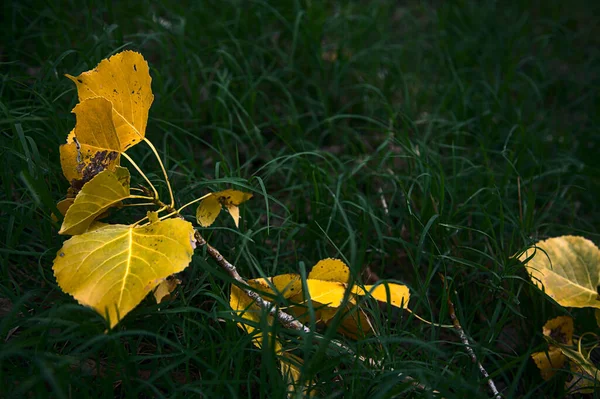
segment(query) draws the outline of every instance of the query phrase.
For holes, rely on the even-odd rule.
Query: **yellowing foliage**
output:
[[[547,352],[543,351],[534,353],[531,356],[539,369],[542,376],[546,381],[555,375],[557,370],[562,368],[566,362],[566,358],[558,346],[551,344]],[[573,319],[568,316],[560,316],[547,321],[543,328],[543,334],[555,343],[569,346],[573,345],[573,334],[574,330]]]
[[[180,219],[169,219],[154,223],[144,227],[136,227],[124,225],[107,225],[96,230],[75,236],[65,242],[55,258],[53,269],[58,283],[62,290],[74,296],[81,304],[92,307],[109,321],[111,328],[132,309],[167,276],[182,271],[190,262],[192,254],[193,227],[190,223]]]

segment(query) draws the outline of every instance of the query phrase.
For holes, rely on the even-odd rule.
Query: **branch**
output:
[[[471,358],[472,362],[476,363],[481,373],[487,381],[489,388],[493,395],[494,399],[501,399],[502,396],[497,389],[493,381],[479,360],[478,360],[474,351],[472,348],[468,338],[461,325],[456,315],[453,302],[451,300],[449,294],[447,299],[450,317],[453,323],[454,327],[458,334],[462,343],[463,343],[467,352]],[[445,284],[445,280],[442,275],[442,280]]]
[[[305,325],[289,314],[280,310],[270,302],[261,297],[258,293],[249,289],[243,287],[248,286],[247,282],[240,276],[235,266],[225,259],[218,250],[209,244],[202,236],[199,231],[195,230],[195,238],[198,246],[205,246],[209,255],[234,279],[243,285],[241,289],[262,308],[267,310],[271,316],[275,317],[285,327],[309,333],[311,332],[310,328]],[[383,363],[370,358],[355,354],[351,348],[336,340],[329,341],[347,353],[357,357],[361,361],[367,364],[372,368],[377,369],[384,369]],[[418,389],[435,393],[439,393],[419,383],[409,376],[399,373],[398,376],[404,382],[409,382]]]

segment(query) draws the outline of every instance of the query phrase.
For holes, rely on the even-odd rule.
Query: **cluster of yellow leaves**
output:
[[[310,320],[309,309],[313,309],[317,322],[326,326],[331,324],[339,311],[341,320],[338,326],[338,332],[355,339],[362,338],[375,331],[366,314],[357,304],[360,296],[369,296],[399,308],[406,308],[410,297],[409,289],[405,286],[386,282],[376,285],[359,286],[351,285],[350,268],[339,259],[325,259],[318,262],[312,269],[304,282],[299,274],[286,274],[265,278],[260,278],[248,281],[249,285],[266,299],[278,302],[285,306],[285,311],[293,315],[303,322]],[[239,287],[231,286],[230,305],[237,315],[251,323],[238,323],[239,327],[251,334],[255,333],[255,327],[250,324],[260,324],[262,310]],[[291,355],[283,351],[281,343],[276,340],[274,344],[277,354],[281,356],[282,371],[286,370],[291,377],[299,376],[298,362],[289,360]],[[260,336],[256,336],[253,342],[260,347],[262,343]],[[272,324],[272,316],[268,317],[268,325]],[[264,339],[270,339],[269,334],[264,334]],[[298,381],[297,377],[292,379],[294,383]]]
[[[523,262],[527,261],[526,268],[534,284],[561,305],[565,307],[587,308],[595,308],[597,322],[600,327],[600,294],[600,249],[592,242],[582,237],[572,236],[562,236],[541,241],[518,257]],[[550,345],[548,351],[534,353],[532,357],[541,372],[543,378],[548,380],[555,374],[557,369],[562,369],[568,357],[572,372],[584,376],[572,384],[568,383],[570,389],[578,389],[578,392],[593,392],[594,383],[598,385],[599,371],[582,351],[573,349],[573,320],[565,315],[548,321],[544,326],[543,333]]]
[[[139,53],[124,51],[102,62],[95,68],[76,77],[66,75],[76,84],[80,102],[73,110],[76,116],[76,126],[60,149],[62,170],[71,185],[67,199],[57,205],[65,217],[59,234],[73,235],[59,251],[53,265],[54,274],[61,289],[70,294],[82,304],[93,308],[108,320],[111,328],[123,317],[143,300],[148,293],[159,286],[156,297],[159,302],[172,291],[175,285],[167,277],[184,269],[190,262],[195,244],[193,227],[190,223],[178,218],[159,221],[156,214],[146,226],[126,225],[108,225],[97,221],[109,208],[121,205],[122,201],[131,197],[129,171],[119,166],[121,156],[130,148],[144,139],[149,109],[153,100],[148,64]]]

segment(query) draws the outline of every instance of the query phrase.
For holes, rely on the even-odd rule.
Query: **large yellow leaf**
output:
[[[81,186],[90,180],[97,174],[106,169],[112,169],[119,164],[120,155],[124,150],[116,131],[112,119],[112,105],[108,100],[98,97],[85,100],[72,109],[76,116],[76,125],[74,131],[68,136],[66,144],[60,146],[60,157],[63,173],[76,190],[81,189]]]
[[[112,103],[112,112],[115,128],[119,136],[122,152],[142,140],[145,135],[149,109],[154,99],[151,89],[151,80],[148,64],[140,53],[130,51],[124,51],[101,61],[94,69],[83,73],[76,77],[65,75],[76,84],[80,102],[93,97],[103,97]]]
[[[190,261],[193,253],[194,230],[191,224],[181,219],[169,219],[141,227],[134,227],[126,225],[109,225],[71,238],[65,242],[55,258],[53,268],[54,274],[61,289],[74,297],[82,304],[91,307],[108,319],[111,328],[132,309],[165,278],[186,268]]]
[[[526,268],[535,284],[561,305],[567,307],[589,307],[600,308],[600,298],[598,294],[598,287],[600,283],[600,250],[590,241],[582,237],[572,236],[562,236],[538,242],[535,248],[530,248],[520,256],[520,260],[524,261],[529,257],[533,255],[532,259],[526,264]]]
[[[68,208],[59,234],[77,235],[85,232],[94,220],[109,208],[118,204],[123,200],[129,197],[130,193],[130,174],[126,168],[116,167],[115,171],[106,170],[101,172],[85,184],[75,199],[74,203]]]
[[[215,221],[223,206],[227,209],[234,221],[237,227],[239,227],[239,210],[238,206],[252,197],[252,194],[231,189],[212,193],[200,202],[196,212],[197,222],[203,227],[208,227]]]

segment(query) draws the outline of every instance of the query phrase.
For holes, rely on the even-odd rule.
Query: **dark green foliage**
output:
[[[566,372],[544,383],[528,355],[542,348],[541,325],[563,311],[534,288],[513,255],[539,239],[566,234],[583,235],[600,244],[600,130],[600,30],[594,18],[600,10],[593,2],[544,2],[246,1],[221,0],[196,2],[8,2],[3,7],[0,97],[1,156],[0,225],[0,384],[6,397],[260,397],[283,398],[286,387],[270,349],[257,350],[228,313],[228,277],[199,252],[183,276],[176,300],[159,306],[149,298],[107,335],[101,318],[60,291],[51,272],[52,261],[63,240],[50,216],[68,186],[60,170],[58,148],[74,125],[75,87],[62,75],[79,73],[124,48],[140,51],[149,60],[155,96],[147,133],[165,159],[180,205],[211,190],[235,187],[254,191],[254,198],[243,206],[239,231],[225,214],[204,235],[249,278],[298,271],[326,257],[342,257],[358,274],[367,266],[381,277],[407,282],[413,293],[411,309],[429,320],[449,324],[445,291],[438,274],[446,275],[461,324],[475,343],[476,353],[506,397],[561,397]],[[327,346],[309,345],[289,331],[290,347],[304,359],[306,376],[318,375],[318,397],[357,397],[428,396],[399,381],[398,373],[405,373],[449,398],[489,397],[487,387],[453,331],[428,326],[408,314],[372,307],[373,319],[380,336],[350,345],[363,355],[385,360],[388,370],[376,370]],[[155,182],[161,173],[149,150],[139,144],[131,154]],[[590,309],[573,311],[578,332],[595,328]]]

